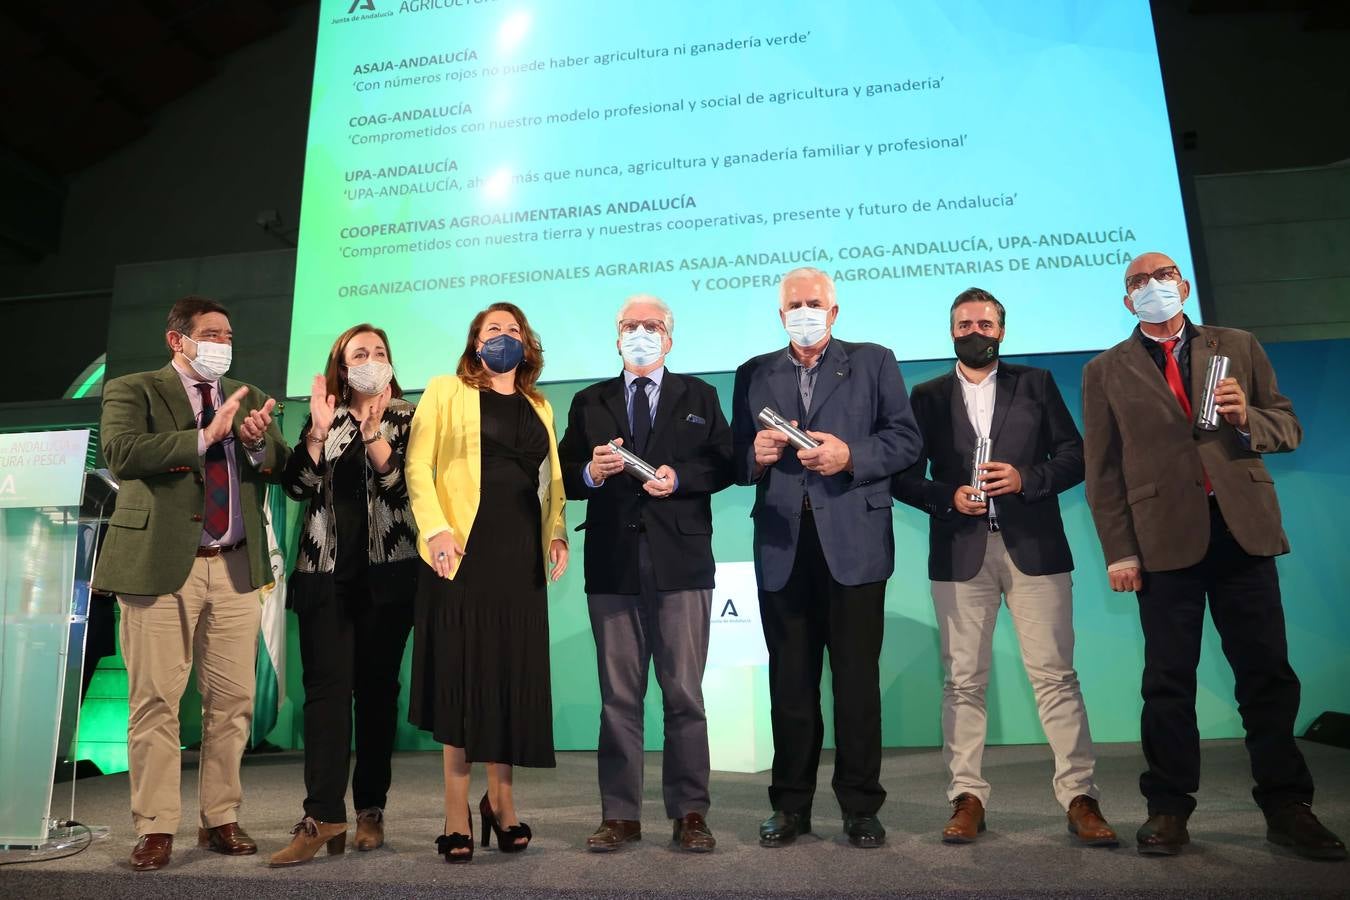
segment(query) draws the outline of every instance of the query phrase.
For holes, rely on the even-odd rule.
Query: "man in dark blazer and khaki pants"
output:
[[[997,352],[1005,334],[1006,308],[987,291],[972,287],[957,296],[950,310],[950,326],[958,361],[953,371],[917,386],[910,399],[925,442],[920,461],[894,479],[895,497],[930,514],[929,572],[946,676],[943,703],[944,756],[951,776],[947,794],[954,811],[941,836],[946,843],[970,843],[983,831],[991,787],[980,771],[987,729],[985,698],[991,664],[993,631],[1004,598],[1014,623],[1043,728],[1055,758],[1053,785],[1071,833],[1088,846],[1116,846],[1118,838],[1101,814],[1095,777],[1095,755],[1085,706],[1074,663],[1072,560],[1056,497],[1083,480],[1083,441],[1049,371],[1002,362]],[[988,438],[992,448],[980,481],[989,501],[979,500],[970,471],[977,438]]]
[[[252,719],[260,588],[272,580],[262,513],[267,483],[278,480],[290,452],[270,415],[275,403],[256,388],[224,377],[231,358],[232,334],[226,309],[208,298],[186,297],[176,302],[168,317],[166,340],[174,357],[163,369],[115,378],[104,386],[100,437],[104,459],[121,485],[93,583],[119,597],[121,649],[127,666],[129,703],[128,754],[133,818],[139,839],[130,860],[137,871],[160,869],[169,862],[180,815],[179,702],[195,661],[202,698],[202,741],[199,766],[199,845],[230,856],[255,853],[257,847],[237,822],[242,795],[239,770]]]
[[[616,316],[617,345],[625,366],[622,374],[576,393],[559,451],[568,498],[586,501],[584,571],[589,613],[596,645],[602,705],[597,758],[603,820],[586,844],[594,852],[613,851],[641,837],[644,744],[643,707],[649,668],[653,663],[664,706],[663,796],[677,847],[690,852],[712,852],[716,841],[708,825],[710,757],[701,682],[708,654],[714,568],[710,496],[731,484],[731,434],[714,388],[703,380],[670,372],[664,362],[673,345],[674,317],[668,305],[656,297],[637,295],[626,300]],[[641,482],[624,473],[623,460],[607,446],[613,439],[655,467],[658,479]]]
[[[1136,592],[1145,642],[1141,735],[1148,768],[1139,778],[1150,816],[1137,835],[1140,854],[1175,855],[1189,840],[1187,825],[1199,784],[1200,752],[1195,710],[1196,678],[1206,601],[1235,677],[1235,689],[1255,781],[1253,796],[1267,818],[1267,839],[1313,858],[1345,859],[1345,846],[1312,814],[1313,780],[1292,735],[1300,699],[1300,684],[1290,665],[1275,557],[1289,551],[1272,478],[1261,455],[1295,450],[1303,435],[1289,399],[1279,393],[1273,368],[1255,337],[1237,329],[1193,325],[1181,310],[1191,286],[1173,260],[1159,252],[1133,258],[1125,272],[1125,305],[1141,322],[1127,339],[1088,362],[1083,377],[1087,497],[1103,549],[1112,590]],[[1222,355],[1230,359],[1229,376],[1214,390],[1221,421],[1216,431],[1199,430],[1194,424],[1211,358]]]

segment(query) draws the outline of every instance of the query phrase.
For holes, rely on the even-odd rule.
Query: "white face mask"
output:
[[[634,331],[622,333],[620,340],[620,353],[626,364],[635,368],[645,367],[659,360],[663,354],[661,334],[638,327]]]
[[[1152,324],[1164,323],[1176,316],[1182,310],[1182,300],[1180,294],[1180,282],[1161,282],[1151,278],[1147,284],[1135,290],[1130,296],[1136,315],[1141,321]]]
[[[821,341],[828,332],[828,310],[819,308],[801,306],[787,312],[784,318],[785,328],[793,343],[803,347],[813,346]]]
[[[213,382],[224,376],[229,370],[232,360],[232,344],[204,341],[197,341],[186,335],[180,334],[180,336],[196,345],[196,358],[189,360],[191,366],[202,379]]]
[[[392,366],[386,362],[373,360],[356,366],[347,367],[347,382],[353,390],[364,395],[380,395],[390,383],[394,373]]]

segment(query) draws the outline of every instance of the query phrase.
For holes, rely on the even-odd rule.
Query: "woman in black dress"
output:
[[[449,862],[466,862],[473,856],[472,825],[468,803],[471,762],[487,762],[488,786],[479,805],[486,847],[490,830],[504,853],[525,849],[532,832],[518,817],[512,786],[512,766],[554,767],[546,578],[561,578],[568,561],[561,478],[551,406],[534,387],[542,367],[542,351],[522,312],[512,304],[498,303],[479,313],[472,322],[456,375],[431,379],[413,419],[405,473],[424,560],[415,603],[410,722],[431,733],[444,747],[446,833],[436,843]]]
[[[397,725],[402,658],[412,622],[413,597],[419,561],[402,465],[413,413],[394,376],[386,332],[363,323],[340,334],[330,353],[325,373],[314,377],[308,418],[301,431],[300,448],[290,456],[281,484],[291,499],[307,502],[295,568],[289,582],[288,605],[298,614],[304,690],[305,788],[304,813],[290,845],[271,857],[273,867],[305,863],[326,843],[330,853],[343,852],[348,825],[345,798],[349,778],[357,814],[356,849],[371,850],[383,845],[383,821]],[[354,703],[356,763],[350,777]]]

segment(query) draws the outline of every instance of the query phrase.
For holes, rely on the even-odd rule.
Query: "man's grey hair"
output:
[[[833,307],[837,305],[834,281],[829,274],[820,269],[808,266],[795,268],[784,275],[780,281],[780,307],[783,296],[783,287],[788,281],[802,277],[817,277],[823,279],[827,289],[828,307]]]
[[[659,298],[652,295],[640,294],[628,297],[623,303],[615,316],[616,330],[620,329],[628,311],[635,305],[649,305],[657,307],[660,311],[665,325],[667,336],[673,336],[674,324],[674,315],[668,304]]]

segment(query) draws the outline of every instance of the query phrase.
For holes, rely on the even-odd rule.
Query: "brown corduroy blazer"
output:
[[[1135,555],[1145,571],[1168,571],[1199,563],[1209,546],[1210,519],[1203,479],[1207,473],[1227,527],[1247,554],[1272,557],[1289,551],[1273,480],[1262,460],[1262,454],[1295,450],[1303,434],[1289,399],[1279,393],[1273,368],[1255,336],[1237,329],[1195,325],[1198,334],[1190,342],[1190,398],[1197,405],[1210,359],[1217,354],[1230,357],[1229,376],[1237,379],[1247,396],[1250,440],[1246,445],[1235,428],[1224,421],[1216,432],[1198,431],[1183,413],[1154,360],[1135,334],[1091,360],[1083,370],[1083,406],[1087,497],[1107,564]]]

